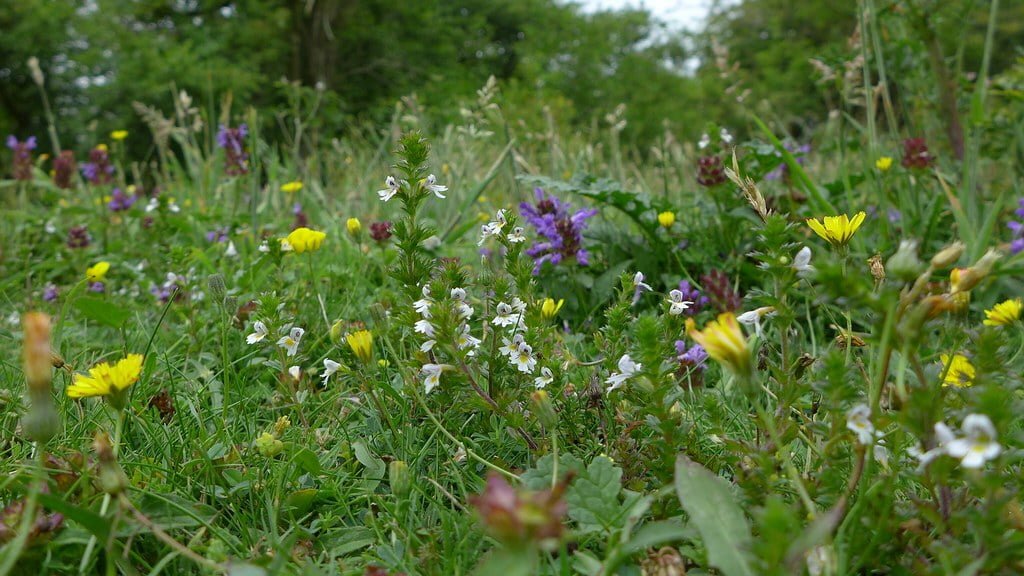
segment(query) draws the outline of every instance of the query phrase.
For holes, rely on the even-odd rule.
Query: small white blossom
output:
[[[847,413],[847,428],[856,434],[858,441],[861,445],[868,446],[873,444],[878,435],[870,419],[871,412],[870,407],[865,404],[859,404],[851,408]]]
[[[432,303],[430,296],[430,290],[429,285],[423,285],[422,292],[423,298],[414,302],[413,305],[414,310],[418,313],[425,319],[430,319],[431,317],[429,309]]]
[[[429,394],[433,389],[439,385],[439,381],[442,373],[445,369],[447,365],[437,364],[425,364],[421,369],[421,373],[424,377],[425,393]]]
[[[793,260],[792,266],[797,272],[797,276],[804,277],[814,272],[814,268],[810,263],[812,252],[810,248],[805,245],[796,255]]]
[[[720,139],[726,144],[730,144],[733,139],[732,135],[724,128],[720,129]]]
[[[504,302],[500,302],[496,305],[495,316],[492,320],[492,324],[502,327],[513,325],[517,322],[518,314],[515,312],[510,304]]]
[[[321,374],[322,379],[325,386],[330,377],[335,373],[336,373],[341,366],[341,364],[332,360],[326,357],[323,361],[324,366],[324,370]]]
[[[448,190],[447,186],[437,184],[436,178],[434,174],[429,174],[426,179],[425,186],[426,189],[431,192],[437,197],[444,200],[447,197],[442,193]]]
[[[553,375],[551,371],[548,367],[541,367],[541,375],[535,378],[534,381],[535,387],[538,389],[543,389],[549,384],[553,382]]]
[[[253,328],[254,331],[246,337],[246,343],[252,345],[265,339],[269,332],[265,324],[261,321],[255,321]]]
[[[628,354],[621,356],[618,362],[618,372],[614,372],[604,381],[609,385],[606,392],[610,392],[623,386],[626,381],[638,373],[642,368],[642,364],[634,362]]]
[[[669,294],[667,301],[670,305],[669,312],[672,315],[680,315],[684,311],[688,309],[693,302],[683,300],[683,295],[681,291],[677,289],[673,289]]]
[[[233,242],[234,241],[229,241],[227,247],[225,251],[225,256],[230,257],[228,258],[233,258],[238,256],[238,252]]]
[[[518,243],[525,242],[524,228],[520,226],[516,226],[513,231],[507,234],[507,238],[510,243]]]
[[[511,340],[503,337],[502,338],[503,345],[499,348],[499,352],[504,355],[509,357],[511,359],[520,345],[526,341],[522,333],[516,333]]]
[[[964,436],[955,439],[947,443],[945,447],[946,453],[955,458],[960,459],[962,467],[970,469],[975,469],[983,467],[985,463],[998,457],[1002,453],[1002,448],[996,440],[996,431],[991,421],[986,415],[976,414],[966,416],[961,427]]]
[[[633,284],[635,288],[639,291],[651,291],[652,287],[644,282],[646,276],[641,272],[639,271],[634,274],[633,280]],[[680,296],[681,298],[681,291]]]
[[[286,350],[289,357],[296,355],[299,344],[304,334],[304,329],[297,327],[293,327],[290,331],[288,335],[282,337],[277,344]]]
[[[422,334],[430,338],[434,337],[435,333],[435,329],[433,325],[426,319],[421,319],[414,324],[414,331],[418,333]]]
[[[459,349],[474,348],[467,354],[472,357],[475,353],[475,348],[477,348],[482,341],[471,334],[469,325],[464,324],[457,338],[457,346]]]
[[[392,176],[387,176],[385,183],[386,188],[377,191],[377,194],[382,202],[387,202],[390,200],[399,192],[400,188],[399,184],[396,178]]]
[[[261,253],[269,253],[270,249],[269,245],[267,241],[264,241],[259,245],[258,250]]]
[[[289,367],[288,372],[294,381],[299,381],[301,377],[301,368],[296,365]]]
[[[537,361],[532,357],[532,347],[528,344],[522,341],[518,346],[512,358],[512,362],[520,372],[527,373],[533,373]]]
[[[495,220],[481,226],[481,238],[477,246],[482,246],[488,238],[498,235],[507,223],[504,209],[499,209],[496,214]]]
[[[144,209],[146,213],[150,213],[156,210],[159,206],[159,200],[155,197],[150,199]]]
[[[736,318],[739,323],[745,326],[750,330],[752,329],[759,339],[762,335],[761,318],[773,315],[775,311],[774,307],[761,307],[754,310],[743,313]]]
[[[700,140],[698,143],[698,147],[702,150],[706,148],[710,143],[710,137],[707,133],[703,133]]]

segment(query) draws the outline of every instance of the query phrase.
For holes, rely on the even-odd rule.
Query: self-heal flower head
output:
[[[346,340],[349,346],[358,359],[367,365],[372,362],[373,354],[373,336],[371,332],[367,330],[360,330],[346,335]]]
[[[106,274],[109,270],[111,265],[106,261],[101,261],[86,269],[86,277],[88,281],[92,283],[101,282],[105,279]]]
[[[879,435],[876,431],[870,419],[871,412],[870,407],[865,404],[859,404],[851,408],[847,413],[847,428],[856,434],[859,444],[863,446],[868,446],[873,444]]]
[[[628,353],[619,358],[617,365],[618,371],[611,373],[605,382],[608,386],[606,391],[610,392],[623,386],[625,382],[637,374],[642,368],[642,364],[634,362]]]
[[[264,322],[258,320],[254,322],[253,328],[253,332],[247,335],[246,340],[247,344],[252,345],[262,341],[270,334]]]
[[[586,228],[588,219],[597,214],[597,209],[581,209],[570,215],[569,205],[552,196],[546,196],[541,188],[537,188],[535,192],[536,204],[524,202],[520,204],[520,210],[523,216],[536,230],[543,239],[537,242],[525,252],[534,259],[534,276],[539,274],[545,262],[557,265],[566,260],[573,259],[581,266],[587,266],[589,262],[589,254],[583,247],[582,231]]]
[[[75,374],[73,382],[67,389],[67,395],[71,398],[80,398],[118,395],[138,380],[141,373],[143,362],[143,356],[139,354],[130,354],[114,364],[103,362],[91,368],[88,375]]]
[[[285,238],[281,239],[282,250],[287,251],[293,251],[298,254],[315,251],[320,248],[326,236],[324,232],[312,230],[303,226],[294,230]]]
[[[218,146],[225,151],[225,171],[228,175],[235,176],[249,173],[248,154],[245,150],[245,140],[248,134],[248,125],[244,123],[235,128],[220,124],[216,139]]]
[[[866,217],[866,213],[862,211],[854,215],[852,219],[845,214],[837,216],[827,216],[820,220],[812,218],[806,220],[807,225],[819,236],[834,246],[839,247],[846,245],[861,225]]]
[[[695,323],[692,318],[688,318],[686,322],[687,333],[694,340],[701,345],[710,357],[740,375],[748,375],[751,371],[751,362],[749,346],[736,318],[731,312],[724,312],[718,316],[716,320],[710,322],[701,330],[697,330]]]
[[[991,309],[985,311],[986,318],[983,323],[985,326],[1006,326],[1011,325],[1019,321],[1022,309],[1022,300],[1019,298],[1007,300],[996,305]]]
[[[668,299],[666,300],[669,304],[669,314],[674,315],[679,315],[686,311],[693,302],[684,300],[683,298],[683,294],[679,289],[675,289],[670,291]]]
[[[287,353],[287,356],[291,357],[296,355],[300,342],[304,334],[304,329],[299,327],[293,327],[290,331],[288,335],[284,336],[278,340],[278,346],[285,349]]]
[[[424,182],[424,188],[435,195],[438,199],[444,199],[447,197],[442,193],[448,190],[447,186],[437,184],[436,176],[430,173]]]
[[[398,194],[400,187],[398,180],[393,176],[388,176],[385,181],[386,188],[377,191],[377,194],[381,201],[386,202],[390,201],[394,196]]]
[[[959,354],[949,355],[943,353],[940,357],[942,362],[943,386],[968,387],[972,386],[976,373],[975,369],[966,356]]]
[[[997,436],[995,428],[988,416],[980,414],[969,414],[964,420],[961,429],[964,435],[949,442],[944,447],[947,454],[961,460],[961,466],[970,469],[981,468],[987,461],[995,459],[1001,454],[1002,448],[996,440]]]
[[[542,389],[553,382],[553,376],[552,371],[546,366],[541,368],[541,375],[534,379],[534,384],[537,389]]]

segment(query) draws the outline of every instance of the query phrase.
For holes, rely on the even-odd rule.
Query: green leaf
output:
[[[293,452],[292,460],[307,472],[314,475],[319,475],[322,471],[322,465],[315,453],[307,448],[299,448]]]
[[[41,493],[37,495],[39,501],[45,508],[62,514],[67,518],[79,524],[95,536],[100,541],[106,541],[109,537],[110,523],[101,516],[87,509],[78,507],[68,503],[61,498],[52,494]]]
[[[622,471],[608,457],[600,456],[593,460],[580,477],[573,481],[566,493],[566,499],[569,508],[568,515],[580,525],[581,530],[588,531],[611,530],[620,526],[626,515],[626,507],[620,501]],[[635,499],[626,504],[630,506],[635,503]]]
[[[753,576],[754,572],[751,566],[750,553],[752,542],[750,527],[741,509],[735,500],[728,482],[681,454],[676,461],[675,485],[682,506],[701,535],[708,554],[709,563],[727,576]]]
[[[384,477],[386,472],[386,465],[380,458],[373,454],[363,441],[357,441],[352,444],[353,451],[356,458],[365,468],[363,476],[366,480],[367,489],[374,489]]]
[[[668,520],[649,523],[641,527],[623,547],[622,552],[627,555],[640,552],[649,548],[657,547],[672,542],[683,540],[693,535],[692,529],[687,525],[681,524],[677,521]]]
[[[228,576],[267,576],[267,571],[261,567],[250,564],[242,563],[244,564],[231,564],[227,567],[226,574]]]
[[[525,550],[519,549],[496,549],[487,556],[474,572],[475,576],[527,576],[537,573],[537,551],[530,549]]]
[[[86,317],[105,325],[117,328],[121,327],[131,315],[129,311],[104,300],[88,297],[83,297],[75,300],[73,305]]]

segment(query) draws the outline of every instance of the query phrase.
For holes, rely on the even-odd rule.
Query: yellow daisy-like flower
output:
[[[347,220],[346,224],[347,230],[351,236],[356,236],[360,233],[361,229],[361,223],[358,218],[352,217]]]
[[[295,193],[303,189],[303,183],[300,181],[292,181],[282,185],[281,190],[287,193]]]
[[[745,375],[750,373],[751,365],[751,356],[748,343],[735,316],[732,312],[724,312],[718,316],[716,320],[710,322],[701,330],[697,330],[693,318],[688,318],[686,322],[687,334],[703,348],[711,358],[726,366],[738,374]]]
[[[564,304],[564,299],[560,299],[556,302],[553,298],[547,298],[542,302],[541,307],[542,317],[547,320],[554,318],[558,313]]]
[[[848,243],[863,222],[866,217],[865,212],[861,211],[854,215],[852,219],[845,214],[838,216],[827,216],[820,220],[812,218],[806,220],[809,227],[819,236],[835,246],[843,246]]]
[[[1022,300],[1019,298],[1004,301],[1004,302],[995,305],[991,310],[985,310],[986,319],[982,323],[987,326],[1006,326],[1017,322],[1020,318],[1022,310]]]
[[[662,227],[667,228],[671,227],[675,222],[676,218],[674,213],[670,211],[666,211],[658,214],[657,217],[659,223]]]
[[[111,138],[116,141],[122,141],[126,139],[129,134],[127,130],[115,130],[110,133]]]
[[[346,341],[359,360],[367,364],[373,361],[373,336],[371,332],[367,330],[360,330],[346,335]]]
[[[103,152],[108,151],[108,146],[102,143],[95,146],[95,150],[105,151]]]
[[[888,171],[891,167],[893,163],[893,158],[885,156],[878,158],[875,163],[877,169],[883,172]]]
[[[143,361],[143,356],[139,354],[130,354],[123,359],[112,365],[107,362],[103,362],[91,368],[88,375],[75,374],[73,382],[66,391],[69,398],[82,398],[102,396],[116,396],[125,390],[137,381],[141,373]]]
[[[976,373],[975,368],[965,356],[957,354],[951,356],[947,354],[942,354],[940,356],[943,366],[943,386],[968,387],[972,386]]]
[[[110,263],[106,261],[101,261],[86,269],[86,277],[89,282],[98,282],[104,280],[106,274],[110,268]]]
[[[315,251],[320,248],[326,236],[324,232],[313,230],[305,227],[301,227],[294,230],[285,238],[281,239],[282,250],[287,251],[293,251],[299,254],[309,251]]]

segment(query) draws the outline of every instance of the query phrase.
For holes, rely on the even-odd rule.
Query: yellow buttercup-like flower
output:
[[[943,365],[943,386],[968,387],[972,386],[976,373],[975,368],[965,356],[957,354],[951,356],[943,353],[940,357]]]
[[[852,219],[845,214],[838,216],[826,216],[820,221],[814,218],[808,219],[806,221],[809,227],[819,236],[835,246],[843,246],[848,243],[863,222],[866,217],[865,212],[861,211],[856,214]]]
[[[736,318],[732,312],[724,312],[718,316],[716,320],[710,322],[701,330],[697,330],[693,318],[688,318],[686,322],[687,334],[703,348],[711,358],[726,366],[738,374],[745,375],[750,374],[751,364],[750,351],[746,339]]]
[[[564,304],[564,299],[560,299],[556,302],[553,298],[546,298],[541,305],[542,318],[549,320],[556,316]]]
[[[287,193],[295,193],[303,189],[303,183],[300,181],[292,181],[282,185],[281,190]]]
[[[877,169],[883,172],[888,171],[891,167],[893,163],[893,159],[890,157],[884,156],[878,158],[875,163]]]
[[[1022,300],[1019,298],[1004,301],[1004,302],[995,305],[991,310],[985,310],[986,319],[982,323],[987,326],[1006,326],[1017,322],[1020,318],[1022,310]]]
[[[315,251],[320,248],[327,235],[323,232],[313,230],[305,227],[301,227],[294,230],[285,238],[281,239],[282,250],[287,251],[293,251],[299,254],[309,251]]]
[[[346,335],[346,341],[358,359],[367,364],[373,361],[373,336],[371,332],[367,330],[360,330]]]
[[[110,133],[111,138],[116,141],[122,141],[126,139],[129,134],[127,130],[116,130]]]
[[[662,227],[667,228],[671,227],[675,222],[676,218],[674,213],[670,211],[666,211],[658,214],[657,217],[659,223]]]
[[[346,224],[347,230],[351,236],[356,236],[360,233],[361,229],[361,223],[358,218],[352,217],[347,220]]]
[[[86,269],[86,277],[89,282],[99,282],[104,280],[106,274],[110,268],[110,263],[106,261],[101,261]]]
[[[88,375],[75,374],[73,382],[66,391],[69,398],[80,398],[104,396],[117,396],[137,381],[141,373],[143,361],[143,356],[139,354],[131,354],[112,365],[107,362],[103,362],[91,368]]]

